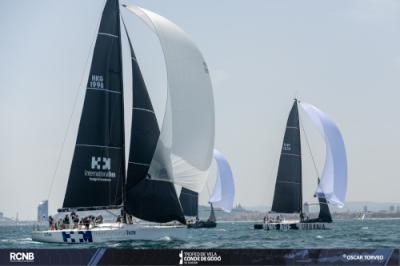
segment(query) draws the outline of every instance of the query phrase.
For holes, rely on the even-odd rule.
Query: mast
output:
[[[303,217],[303,194],[302,177],[302,158],[300,157],[300,164],[301,168],[300,179],[300,185],[301,183],[300,190],[300,217]],[[296,103],[297,112],[298,120],[299,141],[300,150],[300,155],[301,157],[301,136],[300,127],[301,127],[300,123],[301,121],[299,112],[298,107],[298,102],[297,98],[294,98],[294,102]]]
[[[118,35],[120,36],[119,40],[120,54],[120,62],[121,76],[120,74],[122,87],[121,91],[122,101],[121,108],[123,109],[121,110],[122,114],[122,123],[123,133],[122,131],[124,141],[123,144],[122,162],[124,171],[125,174],[126,164],[125,151],[126,146],[125,145],[126,141],[125,132],[124,104],[123,75],[123,67],[122,42],[121,27],[120,22],[121,18],[120,13],[120,7],[119,0],[116,0],[117,4],[117,21]],[[122,180],[122,189],[121,187],[122,193],[122,200],[123,222],[126,222],[126,209],[125,205],[126,201],[126,175],[124,175],[124,177]]]
[[[298,107],[297,99],[295,99],[288,118],[285,131],[279,163],[274,195],[273,203],[271,211],[279,213],[302,213],[302,166],[301,150],[300,129]]]

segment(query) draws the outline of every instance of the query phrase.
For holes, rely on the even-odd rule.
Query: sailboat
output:
[[[254,225],[255,229],[279,230],[300,229],[325,229],[327,224],[332,222],[332,217],[330,212],[328,203],[334,204],[340,207],[344,204],[347,186],[347,162],[345,148],[342,136],[338,128],[330,118],[324,113],[313,105],[299,102],[295,99],[288,118],[279,163],[272,208],[270,214],[272,216],[279,216],[272,218],[266,216],[263,223]],[[317,177],[317,188],[314,196],[318,198],[320,210],[318,217],[312,219],[304,217],[303,206],[302,183],[302,163],[301,140],[301,127],[298,106],[300,105],[304,112],[308,115],[323,137],[326,145],[326,152],[325,163],[321,178]],[[287,220],[283,218],[284,214],[299,214],[299,219]]]
[[[57,211],[63,215],[68,215],[73,212],[117,209],[121,214],[117,222],[105,223],[91,223],[86,227],[70,227],[59,230],[32,231],[33,241],[71,243],[79,243],[132,240],[156,240],[168,237],[178,239],[186,238],[186,221],[175,189],[176,185],[196,191],[201,191],[206,181],[211,162],[214,143],[214,109],[211,82],[206,64],[199,50],[184,32],[177,26],[168,20],[148,10],[134,6],[123,5],[146,23],[158,36],[164,53],[168,81],[166,108],[161,130],[159,129],[156,116],[144,81],[142,76],[124,20],[120,15],[119,0],[106,0],[96,39],[74,153],[62,208]],[[129,44],[132,69],[132,120],[130,146],[126,147],[124,114],[124,94],[121,32],[125,32]],[[128,160],[125,160],[125,148],[129,150]],[[133,216],[136,222],[130,221]]]
[[[209,200],[210,210],[209,218],[205,221],[198,219],[198,193],[184,188],[182,190],[179,198],[183,208],[185,217],[195,217],[195,222],[188,223],[188,228],[213,228],[217,226],[217,222],[215,214],[214,207],[228,213],[231,212],[233,206],[235,190],[233,175],[230,166],[228,162],[220,151],[214,149],[214,159],[216,160],[218,169],[216,182],[211,196]]]

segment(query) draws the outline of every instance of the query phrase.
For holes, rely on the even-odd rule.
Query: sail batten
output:
[[[300,213],[302,210],[302,171],[301,146],[299,126],[299,118],[297,101],[295,100],[290,112],[287,122],[279,163],[274,195],[272,207],[271,211],[279,213]]]

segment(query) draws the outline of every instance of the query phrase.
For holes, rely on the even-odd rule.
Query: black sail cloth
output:
[[[302,173],[301,150],[299,119],[299,117],[297,102],[296,99],[290,111],[287,123],[279,164],[277,177],[272,208],[272,212],[283,213],[298,213],[302,211]]]
[[[124,151],[124,130],[122,76],[122,70],[120,36],[119,8],[117,0],[108,0],[104,8],[94,50],[81,119],[71,168],[63,206],[65,208],[90,207],[98,207],[122,204],[122,183],[125,178]]]
[[[198,193],[188,189],[184,188],[182,188],[179,198],[183,211],[184,215],[187,216],[194,216],[198,217]]]
[[[331,223],[332,221],[332,217],[329,208],[329,206],[324,194],[322,193],[318,193],[317,195],[320,209],[318,218],[310,219],[306,220],[305,222],[309,223],[320,222]]]

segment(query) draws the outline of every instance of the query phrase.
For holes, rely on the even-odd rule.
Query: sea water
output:
[[[135,248],[182,248],[193,249],[226,248],[369,248],[400,247],[400,219],[367,219],[363,220],[338,220],[329,225],[329,230],[320,230],[304,231],[300,230],[282,231],[276,231],[254,230],[253,227],[254,222],[219,222],[217,227],[212,229],[188,229],[187,239],[183,241],[172,240],[167,237],[158,241],[111,242],[100,244],[82,244],[86,247]],[[32,226],[16,226],[0,226],[0,248],[61,248],[65,247],[72,248],[82,248],[82,245],[76,244],[53,244],[35,242],[31,240],[31,236]]]

